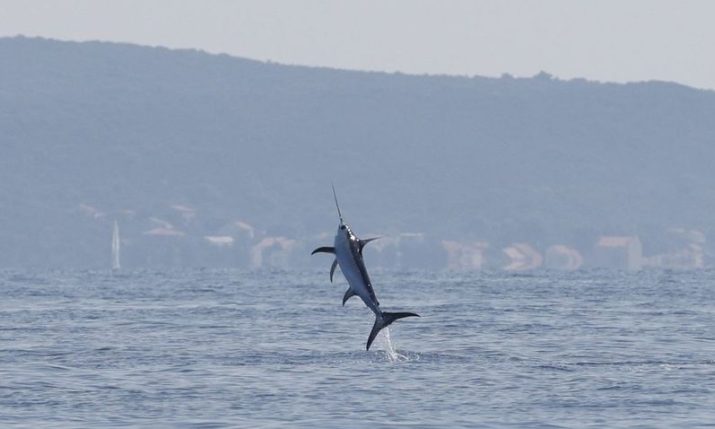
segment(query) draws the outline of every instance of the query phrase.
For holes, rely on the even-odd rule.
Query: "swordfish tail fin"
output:
[[[375,322],[369,336],[366,347],[368,351],[372,343],[379,332],[379,331],[388,326],[396,320],[407,317],[415,316],[416,317],[420,317],[419,315],[414,313],[408,312],[382,312],[382,316],[376,316]]]

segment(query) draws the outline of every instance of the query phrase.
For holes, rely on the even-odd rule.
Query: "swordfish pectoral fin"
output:
[[[330,281],[333,282],[333,276],[338,263],[337,259],[335,259],[332,264],[331,266],[330,273]]]
[[[373,237],[371,238],[366,239],[362,240],[362,238],[359,243],[359,250],[360,254],[362,254],[363,248],[370,242],[378,239],[382,237]]]
[[[335,254],[335,248],[331,246],[325,246],[317,248],[311,252],[311,256],[312,255],[316,253],[326,253]]]
[[[408,312],[398,312],[392,313],[386,312],[382,312],[382,317],[376,316],[375,322],[369,336],[366,347],[368,351],[372,343],[379,332],[379,331],[388,326],[396,320],[403,318],[412,316],[416,317],[420,317],[419,315],[414,313]]]

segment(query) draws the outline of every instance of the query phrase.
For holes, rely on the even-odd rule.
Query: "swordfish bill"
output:
[[[343,297],[343,304],[354,295],[360,297],[364,303],[375,315],[375,321],[367,341],[366,348],[368,350],[380,330],[388,326],[398,319],[414,316],[419,318],[419,315],[411,312],[390,312],[382,311],[365,266],[362,254],[365,245],[379,237],[361,240],[353,233],[349,225],[345,223],[342,217],[334,187],[333,194],[339,217],[339,223],[333,246],[324,246],[316,249],[310,254],[321,253],[327,253],[335,255],[335,259],[331,267],[330,277],[332,282],[333,275],[335,268],[339,266],[349,286]]]

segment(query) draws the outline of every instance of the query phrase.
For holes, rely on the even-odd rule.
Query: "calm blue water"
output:
[[[369,353],[363,349],[374,318],[357,298],[340,305],[345,286],[343,278],[330,285],[327,270],[311,273],[250,273],[235,271],[136,272],[118,276],[97,272],[0,272],[0,427],[179,427],[183,428],[256,427],[424,428],[487,427],[529,428],[550,427],[715,427],[715,272],[645,272],[637,274],[607,272],[549,273],[516,276],[503,273],[441,274],[372,272],[377,294],[384,309],[417,311],[424,317],[400,320],[391,327],[392,344],[403,357],[392,362],[380,337]]]

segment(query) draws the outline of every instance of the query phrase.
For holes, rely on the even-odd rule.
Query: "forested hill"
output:
[[[167,262],[162,252],[143,249],[156,236],[180,236],[181,265],[201,265],[213,259],[204,252],[205,236],[235,236],[237,240],[257,240],[261,237],[285,237],[307,247],[325,243],[322,232],[333,233],[337,221],[329,183],[335,182],[345,217],[359,234],[419,232],[439,240],[486,240],[496,245],[525,240],[541,246],[562,242],[588,248],[600,234],[639,234],[645,246],[658,247],[663,233],[674,226],[715,232],[715,93],[662,82],[615,84],[556,79],[545,73],[527,79],[430,76],[359,72],[282,65],[200,52],[97,42],[79,43],[17,37],[0,39],[0,266],[106,267],[113,221],[118,218],[126,244],[135,248],[135,266]]]

